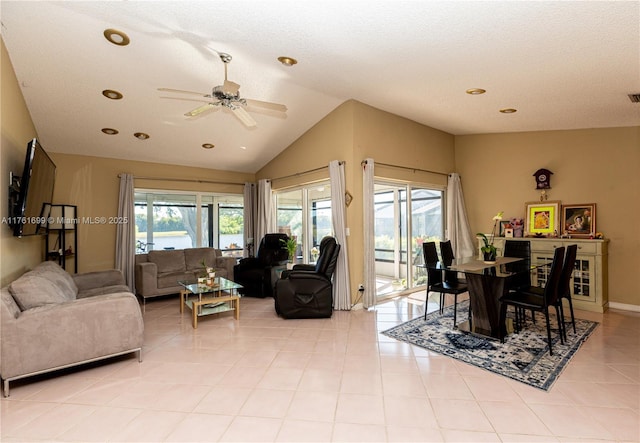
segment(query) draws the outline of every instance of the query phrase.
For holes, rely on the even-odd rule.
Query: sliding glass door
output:
[[[385,297],[426,284],[426,274],[423,267],[422,242],[429,240],[442,240],[444,231],[443,206],[443,190],[429,188],[421,186],[380,181],[376,181],[374,186],[375,222],[375,256],[377,297]]]

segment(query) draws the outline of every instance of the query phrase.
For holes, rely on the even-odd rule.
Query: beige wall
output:
[[[244,181],[254,182],[254,174],[248,174],[199,168],[75,155],[49,153],[57,166],[57,176],[54,194],[54,202],[74,205],[78,205],[78,216],[80,220],[117,216],[119,192],[119,173],[129,173],[137,177],[147,177],[182,180],[186,179],[195,181],[153,180],[135,179],[135,186],[138,188],[231,193],[242,194]],[[80,222],[78,226],[78,242],[79,272],[85,272],[112,268],[115,264],[115,250],[116,224],[92,224]],[[240,185],[197,182],[197,180],[236,183]]]
[[[2,40],[0,59],[0,124],[1,128],[0,149],[0,212],[2,223],[0,229],[0,284],[5,285],[38,263],[42,260],[42,245],[43,241],[41,236],[29,236],[21,238],[15,238],[7,225],[8,209],[8,195],[9,173],[13,172],[20,177],[24,164],[27,142],[37,136],[36,131],[25,103],[4,43]]]
[[[640,148],[640,127],[615,128],[457,136],[455,140],[456,167],[461,176],[469,218],[473,232],[489,232],[492,225],[491,219],[499,210],[504,210],[506,217],[525,215],[525,201],[539,201],[540,192],[535,189],[534,172],[542,167],[553,172],[549,200],[558,200],[565,204],[596,203],[596,228],[609,239],[609,301],[640,306],[640,283],[634,274],[640,269],[640,231],[634,228],[636,220],[640,220]]]
[[[357,285],[364,280],[363,257],[364,239],[362,231],[363,222],[362,191],[362,173],[361,162],[366,158],[373,158],[375,162],[446,173],[454,169],[454,136],[377,109],[351,99],[339,106],[256,174],[258,179],[282,177],[325,166],[332,160],[345,160],[345,174],[346,188],[353,196],[352,204],[346,209],[347,225],[350,230],[347,246],[349,255],[351,298],[357,297]],[[404,182],[411,182],[446,186],[446,176],[405,169],[375,166],[375,176]],[[328,170],[310,174],[305,174],[282,180],[273,180],[272,189],[276,190],[301,184],[328,177]]]

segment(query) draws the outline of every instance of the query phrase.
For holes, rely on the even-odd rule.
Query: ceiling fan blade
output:
[[[184,114],[185,116],[190,117],[196,116],[201,114],[207,111],[214,109],[218,106],[218,104],[212,103],[207,103]]]
[[[215,104],[217,105],[217,103],[212,103],[211,101],[212,97],[204,97],[201,99],[178,97],[159,96],[161,97],[158,98],[165,99],[175,100],[186,101],[203,102]]]
[[[264,108],[276,111],[285,112],[287,111],[287,107],[285,105],[274,103],[256,100],[250,99],[245,99],[247,106],[250,106]]]
[[[207,97],[208,95],[205,93],[190,91],[182,90],[167,88],[158,88],[159,91],[167,92],[180,93],[191,94],[203,96]]]
[[[257,124],[255,120],[248,113],[243,107],[237,106],[230,109],[232,110],[232,111],[240,121],[249,127],[255,127]]]
[[[231,81],[225,80],[223,85],[222,87],[222,91],[226,94],[231,95],[235,95],[239,92],[240,85],[236,83]]]

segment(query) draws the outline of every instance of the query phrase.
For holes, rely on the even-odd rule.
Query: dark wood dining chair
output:
[[[456,329],[457,321],[457,296],[468,291],[467,285],[455,279],[451,281],[447,281],[443,276],[443,271],[429,266],[431,264],[436,264],[439,260],[435,242],[425,242],[423,245],[424,260],[427,268],[427,299],[429,292],[436,292],[440,293],[440,312],[442,313],[444,308],[445,294],[450,294],[454,295],[453,325]],[[427,314],[425,305],[425,320]],[[469,313],[469,321],[471,317]]]
[[[524,288],[508,293],[500,298],[501,305],[500,308],[500,339],[504,344],[504,326],[506,319],[507,309],[509,305],[514,306],[516,315],[516,330],[519,331],[524,323],[524,317],[520,322],[519,308],[543,313],[545,317],[549,351],[552,356],[552,348],[551,329],[549,311],[551,307],[555,308],[558,322],[559,334],[561,342],[564,342],[563,333],[563,323],[560,317],[560,310],[558,306],[559,289],[560,277],[562,273],[565,251],[565,247],[557,247],[554,252],[554,256],[546,283],[544,287],[536,286],[531,286],[528,288]]]
[[[531,251],[530,242],[526,240],[505,240],[503,257],[521,258],[530,261],[531,259]],[[519,273],[511,278],[509,282],[509,289],[515,290],[531,286],[531,277],[530,273]]]
[[[570,311],[571,321],[574,333],[576,333],[575,318],[572,304],[571,291],[570,284],[571,286],[571,279],[575,266],[578,244],[573,244],[568,246],[567,245],[565,257],[559,284],[557,303],[561,314],[563,325],[563,334],[566,341],[566,324],[564,321],[564,316],[563,299],[567,299]]]

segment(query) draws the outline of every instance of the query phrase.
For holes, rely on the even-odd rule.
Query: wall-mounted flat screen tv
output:
[[[42,223],[44,217],[50,215],[43,212],[52,202],[56,170],[56,166],[35,138],[27,144],[26,157],[22,175],[19,181],[19,192],[11,215],[13,235],[19,237],[30,235],[42,234],[46,232],[46,223]]]

